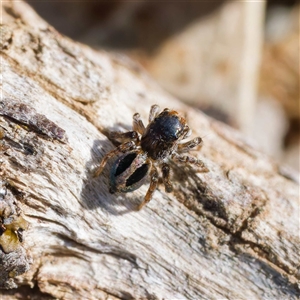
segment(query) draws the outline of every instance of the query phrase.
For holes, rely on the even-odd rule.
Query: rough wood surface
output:
[[[37,16],[26,3],[18,1],[2,2],[1,49],[1,69],[2,79],[0,107],[0,181],[1,246],[0,257],[0,285],[14,290],[1,290],[3,300],[29,296],[33,299],[284,299],[296,299],[299,295],[299,184],[295,176],[255,149],[248,140],[235,131],[182,104],[161,90],[151,78],[125,57],[95,51],[62,36]],[[126,195],[111,195],[107,188],[109,165],[99,178],[92,178],[92,171],[103,155],[114,147],[107,137],[109,130],[130,129],[133,112],[139,112],[146,122],[150,105],[155,104],[176,109],[186,115],[194,136],[204,136],[204,147],[193,155],[202,159],[211,171],[207,174],[198,174],[190,169],[173,166],[174,193],[166,194],[161,186],[151,202],[138,213],[134,210],[145,194],[147,186]]]

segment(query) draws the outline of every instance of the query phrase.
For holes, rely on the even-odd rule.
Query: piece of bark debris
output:
[[[65,143],[67,142],[67,139],[65,131],[54,123],[45,116],[41,114],[37,113],[35,109],[27,104],[8,98],[3,98],[5,99],[0,100],[0,115],[7,117],[27,126],[38,133],[46,136],[51,139],[55,139]]]

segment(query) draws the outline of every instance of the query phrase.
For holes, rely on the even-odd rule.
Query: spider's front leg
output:
[[[142,135],[143,135],[144,131],[145,131],[145,127],[142,120],[141,119],[140,115],[139,113],[135,113],[133,116],[133,130],[136,131]]]
[[[209,172],[209,170],[201,160],[197,159],[194,157],[185,155],[181,155],[177,153],[173,153],[172,156],[172,158],[175,162],[189,164],[193,165],[197,167],[197,172]]]
[[[96,177],[100,175],[104,168],[108,160],[112,157],[119,154],[120,153],[124,153],[128,151],[132,150],[136,148],[136,145],[134,141],[130,141],[122,144],[116,148],[105,155],[101,162],[99,166],[96,170],[94,174],[94,177]]]
[[[150,201],[153,195],[153,194],[157,187],[158,183],[158,173],[156,168],[153,164],[152,167],[152,169],[150,175],[150,185],[142,203],[138,206],[138,210],[139,210],[146,204]]]
[[[182,153],[190,151],[191,149],[196,147],[197,146],[199,147],[198,151],[202,147],[203,141],[200,137],[197,137],[192,140],[185,143],[179,144],[178,147],[178,152]]]
[[[155,118],[158,115],[159,111],[159,106],[157,105],[152,105],[150,110],[149,117],[149,123],[151,123]]]

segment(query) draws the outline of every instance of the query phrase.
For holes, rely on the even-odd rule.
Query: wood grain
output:
[[[3,21],[1,28],[1,71],[3,78],[1,89],[0,134],[2,201],[7,202],[8,195],[14,199],[9,217],[22,217],[29,225],[23,232],[24,241],[16,244],[11,252],[0,251],[0,285],[14,290],[1,290],[3,299],[17,299],[18,295],[41,299],[281,299],[296,299],[299,295],[299,185],[297,177],[257,150],[249,140],[236,131],[179,102],[165,92],[137,65],[123,56],[94,50],[63,37],[44,21],[25,2],[7,1],[2,3]],[[204,137],[204,147],[192,154],[204,161],[211,172],[198,174],[192,169],[173,165],[174,193],[166,194],[161,184],[150,203],[138,213],[136,208],[146,193],[147,185],[129,194],[111,195],[108,190],[109,163],[101,177],[93,178],[93,171],[105,153],[115,147],[107,137],[110,130],[127,130],[131,128],[133,113],[139,112],[146,123],[151,104],[176,109],[186,116],[194,136]],[[8,102],[27,107],[31,119],[37,120],[40,116],[65,136],[63,141],[42,130],[45,123],[29,124],[6,112]]]

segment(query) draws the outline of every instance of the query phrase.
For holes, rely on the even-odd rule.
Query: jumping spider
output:
[[[158,172],[156,166],[160,166],[162,173],[162,177],[166,192],[172,192],[172,185],[170,181],[170,167],[168,162],[171,158],[174,162],[191,164],[197,166],[199,172],[207,172],[208,170],[202,161],[190,156],[182,155],[182,153],[187,152],[194,147],[202,145],[202,139],[199,137],[184,143],[178,143],[189,136],[191,132],[184,118],[178,115],[176,111],[165,108],[160,114],[158,105],[152,105],[149,116],[149,125],[145,127],[138,113],[134,114],[133,119],[133,131],[123,133],[119,132],[114,132],[110,135],[113,139],[121,143],[118,147],[106,154],[97,170],[96,168],[95,176],[99,176],[109,159],[123,153],[113,164],[110,174],[110,193],[121,192],[129,192],[138,189],[146,180],[150,173],[150,185],[142,203],[139,205],[138,210],[151,200],[152,196],[158,185]]]

